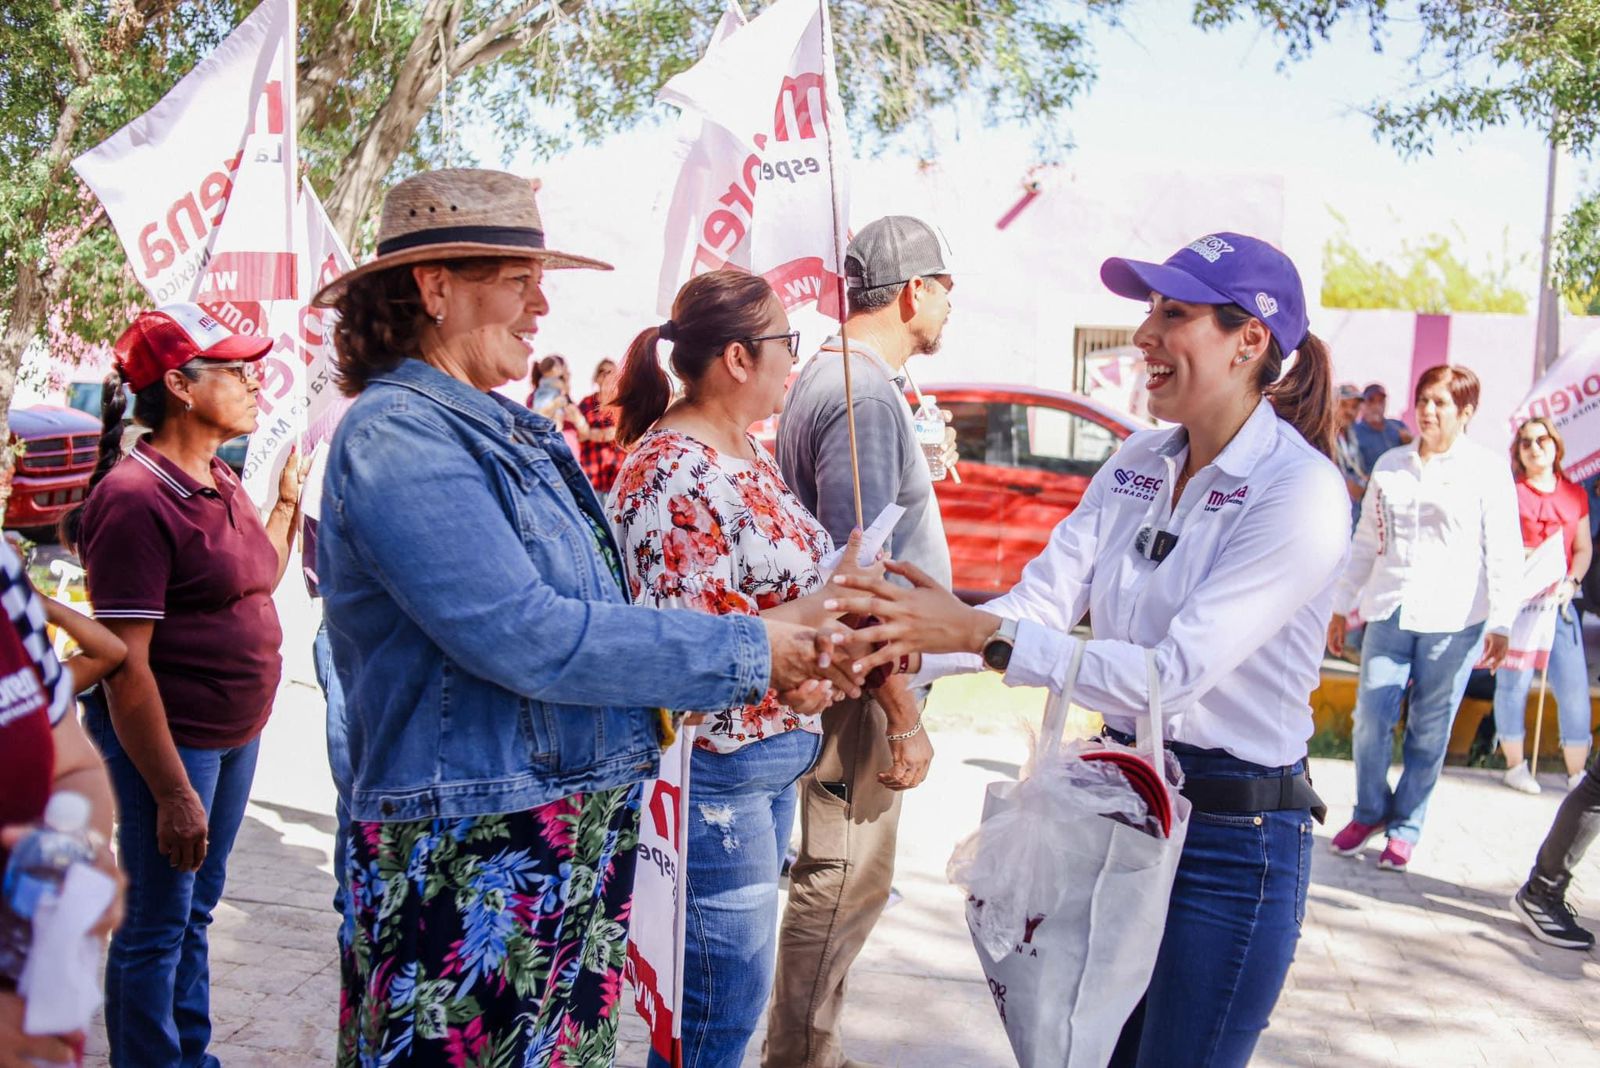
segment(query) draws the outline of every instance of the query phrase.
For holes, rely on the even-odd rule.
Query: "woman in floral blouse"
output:
[[[819,562],[833,547],[829,535],[783,484],[777,465],[746,431],[749,426],[779,411],[799,342],[776,295],[762,278],[726,269],[697,276],[679,291],[670,321],[640,333],[627,353],[617,392],[618,442],[630,449],[608,504],[632,595],[641,603],[800,621],[824,619]],[[690,823],[687,839],[687,942],[682,1032],[684,1064],[693,1068],[738,1066],[767,1001],[774,958],[779,874],[795,811],[796,783],[811,767],[821,746],[820,712],[834,697],[824,684],[816,684],[786,705],[771,691],[757,704],[707,711],[695,738],[690,775]],[[687,391],[676,403],[656,353],[660,340],[672,344],[671,366]]]

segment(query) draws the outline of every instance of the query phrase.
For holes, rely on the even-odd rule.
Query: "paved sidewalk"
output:
[[[1255,1061],[1264,1065],[1575,1065],[1600,1063],[1600,956],[1544,947],[1526,936],[1505,907],[1563,795],[1556,776],[1546,776],[1543,796],[1527,797],[1499,787],[1492,773],[1448,768],[1431,807],[1428,830],[1407,875],[1378,871],[1375,850],[1356,861],[1327,854],[1326,839],[1349,812],[1354,779],[1348,762],[1319,761],[1314,773],[1331,810],[1329,828],[1319,828],[1305,932],[1290,979]],[[332,795],[320,753],[321,704],[314,689],[290,683],[265,737],[256,791],[232,858],[228,890],[212,932],[215,1052],[227,1068],[298,1068],[332,1062],[338,981],[331,896]],[[1015,772],[1025,747],[1021,729],[998,734],[939,732],[933,775],[906,800],[897,885],[906,899],[888,911],[854,971],[845,1025],[847,1051],[853,1058],[886,1066],[1003,1066],[1013,1063],[964,926],[960,896],[942,874],[955,839],[974,828],[985,783]],[[1573,902],[1590,926],[1600,926],[1600,855],[1591,854],[1579,872]],[[629,1018],[617,1064],[632,1068],[645,1064],[644,1028]],[[103,1035],[91,1038],[89,1065],[105,1065]],[[759,1035],[745,1064],[758,1064]]]

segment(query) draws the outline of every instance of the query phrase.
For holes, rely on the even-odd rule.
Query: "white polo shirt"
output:
[[[1452,633],[1485,621],[1490,632],[1508,634],[1522,604],[1519,591],[1524,555],[1516,491],[1507,457],[1461,435],[1446,451],[1423,460],[1416,442],[1388,450],[1374,465],[1353,540],[1351,558],[1336,592],[1334,610],[1346,615],[1358,608],[1364,621],[1382,620],[1397,612],[1397,626],[1418,633]]]
[[[1170,491],[1187,458],[1188,434],[1181,428],[1135,433],[1096,475],[1077,509],[1057,526],[1044,552],[1027,566],[1016,588],[984,606],[986,611],[1020,621],[1006,684],[1061,688],[1079,640],[1068,633],[1089,608],[1093,637],[1086,645],[1074,699],[1128,732],[1149,701],[1145,648],[1155,649],[1169,739],[1224,750],[1241,759],[1275,768],[1303,758],[1313,727],[1308,695],[1317,687],[1334,589],[1349,550],[1349,498],[1339,470],[1263,400],[1220,456],[1192,478],[1173,512]],[[1177,543],[1160,564],[1145,558],[1136,548],[1138,533],[1147,525],[1179,535]],[[983,667],[977,656],[925,656],[920,680]]]

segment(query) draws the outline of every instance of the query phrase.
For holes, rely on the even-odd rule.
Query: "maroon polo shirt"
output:
[[[142,440],[94,489],[83,512],[80,551],[95,616],[102,620],[154,620],[149,659],[175,743],[199,749],[240,746],[258,736],[270,712],[281,673],[281,629],[271,597],[278,571],[277,556],[253,504],[230,469],[218,458],[211,461],[215,489],[202,485]]]

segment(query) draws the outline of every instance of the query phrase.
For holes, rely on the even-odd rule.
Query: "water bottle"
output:
[[[71,865],[78,862],[92,863],[95,851],[87,836],[91,808],[88,799],[75,792],[61,792],[52,796],[44,813],[43,826],[28,836],[12,851],[0,889],[0,974],[16,983],[27,959],[32,936],[32,919],[39,905],[58,893]]]
[[[921,394],[921,403],[914,416],[915,435],[928,463],[931,479],[935,481],[943,480],[947,474],[944,459],[946,425],[937,404],[937,397],[930,394]]]

